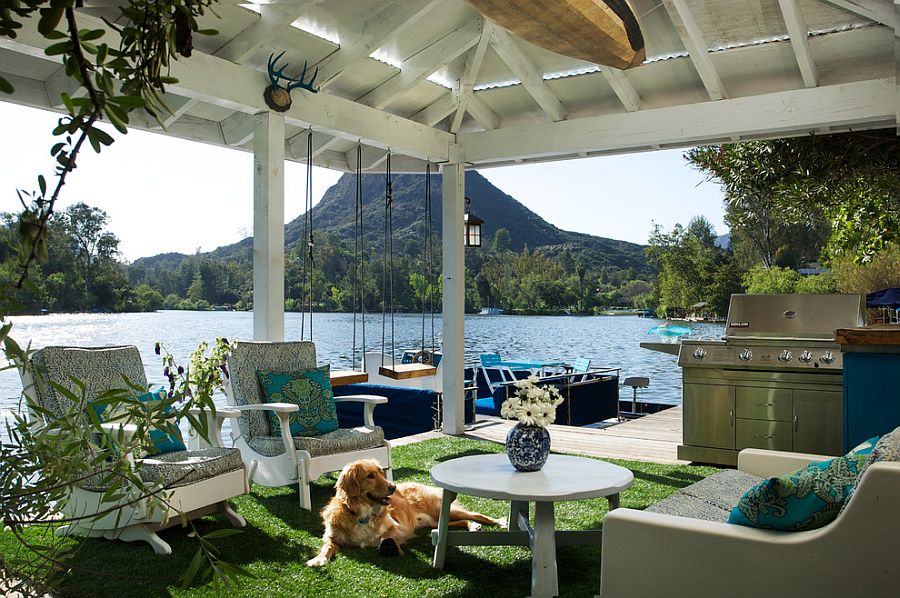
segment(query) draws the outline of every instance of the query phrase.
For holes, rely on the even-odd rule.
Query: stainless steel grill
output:
[[[838,455],[842,448],[843,423],[841,389],[843,364],[840,349],[833,339],[834,329],[859,326],[864,323],[864,301],[860,295],[732,295],[725,333],[721,340],[686,340],[681,343],[678,359],[683,375],[684,443],[678,448],[681,459],[734,465],[738,450],[751,447]]]

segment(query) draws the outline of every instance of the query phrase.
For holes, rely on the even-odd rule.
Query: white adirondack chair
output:
[[[129,496],[113,501],[102,501],[105,489],[101,475],[94,476],[69,489],[61,508],[64,518],[76,520],[57,529],[56,535],[76,534],[113,540],[148,542],[157,554],[171,554],[171,547],[155,532],[181,523],[180,512],[190,519],[214,513],[222,514],[235,527],[246,527],[246,521],[231,508],[227,500],[249,492],[246,472],[237,450],[223,447],[220,438],[212,432],[221,428],[222,417],[237,417],[239,413],[220,410],[210,426],[209,448],[152,455],[134,461],[141,479],[164,499],[164,507],[149,497],[134,501],[135,486]],[[21,374],[32,425],[45,426],[50,417],[62,417],[76,409],[83,413],[87,402],[110,390],[130,388],[126,382],[146,388],[146,378],[139,352],[135,346],[88,348],[49,346],[35,352],[29,366]],[[52,382],[65,387],[86,401],[78,404],[52,387]],[[107,422],[103,427],[113,433],[122,428],[125,435],[133,434],[136,427]],[[47,418],[38,414],[34,408],[39,405],[52,414]],[[73,377],[85,385],[83,395],[73,381]]]
[[[250,481],[269,487],[298,484],[301,508],[311,509],[310,483],[324,474],[342,469],[344,465],[359,459],[376,459],[391,479],[391,448],[381,428],[374,424],[374,410],[377,405],[387,403],[387,398],[369,395],[335,397],[335,402],[361,402],[365,403],[364,426],[356,428],[343,428],[318,436],[291,436],[289,428],[289,414],[298,410],[298,406],[286,403],[265,403],[256,371],[298,372],[316,367],[315,345],[311,342],[236,342],[235,349],[228,359],[229,376],[225,386],[229,406],[241,412],[237,427],[232,428],[233,439],[248,469]],[[278,418],[280,428],[272,430],[267,412],[274,412]]]

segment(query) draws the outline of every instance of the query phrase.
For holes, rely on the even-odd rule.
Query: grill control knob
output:
[[[739,353],[738,357],[743,361],[748,361],[752,359],[752,353],[750,349],[744,349]]]
[[[811,362],[813,358],[812,353],[808,350],[804,350],[799,356],[799,360],[804,363],[809,363]]]
[[[792,354],[789,350],[785,349],[778,357],[779,361],[784,362],[790,362],[792,359]]]
[[[826,351],[820,356],[819,361],[822,363],[828,365],[832,364],[835,360],[835,357],[832,351]]]
[[[703,347],[698,347],[693,351],[693,355],[696,359],[700,360],[704,359],[707,353],[707,352]]]

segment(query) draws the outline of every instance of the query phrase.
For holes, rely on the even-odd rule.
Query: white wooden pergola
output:
[[[165,130],[148,116],[131,120],[135,128],[254,153],[254,336],[278,341],[284,337],[284,160],[306,161],[308,129],[314,130],[313,163],[346,172],[356,169],[356,143],[363,143],[362,170],[379,171],[390,149],[394,171],[423,172],[426,161],[440,165],[443,175],[443,273],[444,431],[453,434],[463,432],[463,209],[465,169],[683,147],[704,144],[898,126],[900,43],[895,25],[900,17],[899,0],[632,0],[647,47],[647,61],[628,72],[600,66],[537,48],[484,19],[463,0],[222,0],[202,26],[219,30],[215,37],[194,36],[194,56],[171,66],[180,83],[169,88],[165,98],[174,113],[165,120]],[[74,90],[58,60],[42,53],[49,44],[31,23],[13,40],[0,37],[0,73],[15,86],[15,94],[0,99],[49,110],[61,110],[60,93]],[[263,100],[267,58],[284,50],[294,75],[305,61],[318,69],[319,94],[295,89],[291,109],[283,113],[271,112]],[[85,27],[103,27],[102,16],[116,16],[115,1],[87,0],[80,19]]]

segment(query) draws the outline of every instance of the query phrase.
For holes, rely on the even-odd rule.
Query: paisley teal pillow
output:
[[[819,528],[834,520],[840,512],[868,458],[878,438],[874,437],[862,443],[845,456],[826,461],[813,463],[804,468],[789,474],[764,480],[746,492],[730,513],[728,523],[784,531],[801,531]]]
[[[187,450],[177,423],[173,422],[171,429],[165,430],[153,427],[149,429],[149,440],[154,450],[150,453],[146,453],[135,456],[142,458],[150,454],[161,454]],[[137,401],[150,403],[164,401],[167,396],[165,388],[161,386],[135,397]],[[106,413],[108,405],[103,402],[90,402],[90,406],[97,415],[101,422],[116,418],[116,412]],[[164,408],[163,413],[168,414],[174,410],[168,405]]]
[[[337,414],[330,379],[330,365],[325,366],[300,372],[284,373],[268,371],[257,371],[257,376],[263,390],[263,400],[267,403],[289,403],[298,405],[299,411],[289,414],[291,436],[315,436],[336,430],[338,426]],[[275,412],[268,412],[272,435],[279,436],[279,421]]]

